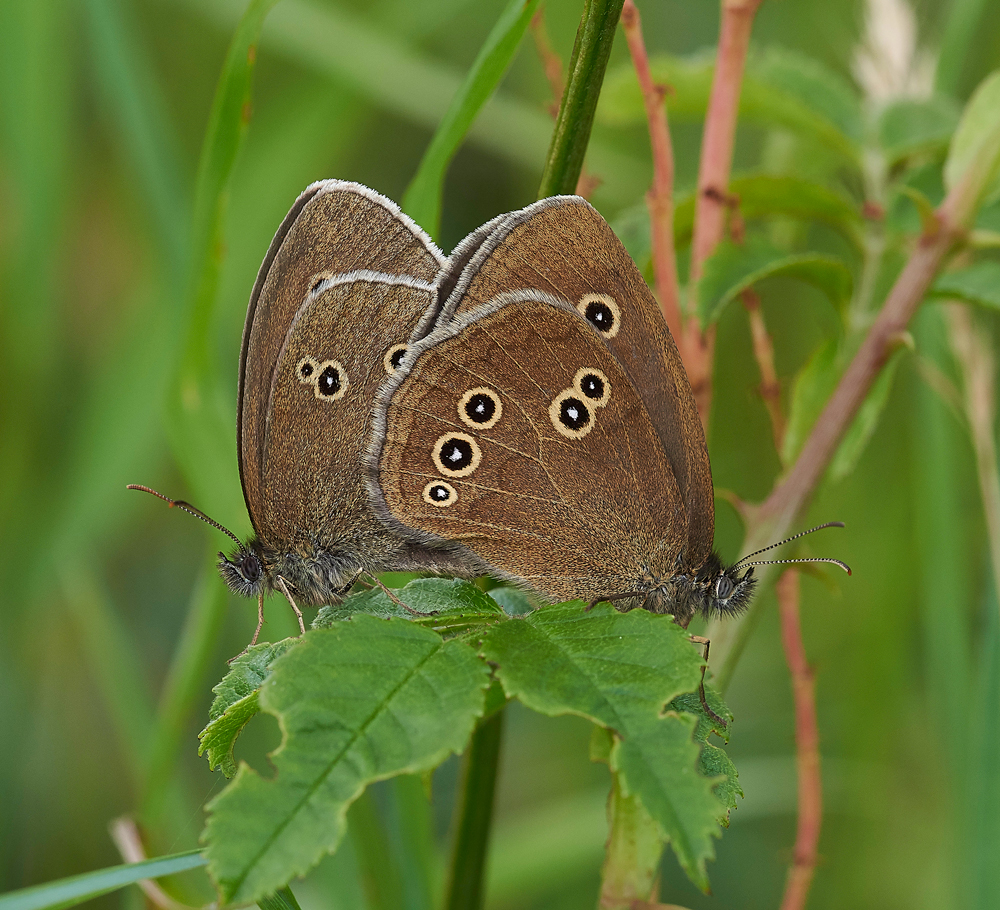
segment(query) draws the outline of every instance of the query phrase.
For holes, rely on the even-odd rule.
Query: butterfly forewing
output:
[[[276,368],[293,323],[311,288],[323,280],[361,269],[409,277],[430,283],[446,260],[426,234],[403,214],[394,203],[365,187],[353,183],[330,180],[312,185],[299,197],[276,234],[261,267],[251,297],[243,337],[239,385],[238,440],[241,478],[250,516],[258,535],[274,537],[262,520],[266,509],[269,515],[286,506],[286,499],[276,505],[263,485],[265,451],[272,453],[283,444],[294,449],[294,436],[282,443],[268,437],[269,408],[281,380]],[[368,326],[327,320],[326,330],[343,345],[365,346]],[[422,293],[412,297],[412,321],[400,329],[400,341],[407,341],[408,333],[427,307],[426,297]],[[381,362],[383,352],[374,349],[369,352]],[[297,381],[288,391],[299,391]]]

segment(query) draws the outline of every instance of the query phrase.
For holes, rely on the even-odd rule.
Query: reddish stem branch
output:
[[[817,859],[817,852],[822,820],[822,792],[818,730],[814,695],[815,683],[813,671],[808,665],[801,635],[799,608],[799,572],[786,570],[775,587],[781,618],[782,640],[792,680],[795,708],[798,785],[798,823],[793,864],[790,869],[780,910],[802,910],[805,906]]]
[[[621,22],[643,97],[650,135],[654,171],[653,184],[646,196],[650,217],[652,241],[652,255],[656,289],[662,311],[670,331],[679,344],[683,341],[681,308],[673,238],[673,200],[674,162],[665,104],[666,87],[654,84],[642,33],[640,16],[633,0],[626,0],[621,16]]]
[[[769,413],[776,450],[780,453],[782,449],[785,431],[785,420],[781,407],[781,389],[774,363],[774,348],[764,320],[759,296],[751,289],[741,292],[741,300],[748,313],[754,353],[761,375],[760,392],[765,405]]]
[[[698,179],[691,266],[691,277],[694,282],[700,277],[704,262],[723,237],[726,213],[725,203],[731,167],[741,86],[753,21],[761,0],[723,0],[718,53],[704,129]]]
[[[772,493],[761,507],[760,519],[774,518],[772,533],[783,534],[803,507],[833,455],[839,442],[885,363],[897,344],[909,321],[939,269],[943,259],[959,235],[959,228],[948,221],[944,205],[938,210],[939,226],[935,232],[921,236],[916,248],[897,279],[882,309],[817,421],[794,466],[785,479]]]
[[[761,0],[723,0],[718,52],[703,136],[697,190],[689,285],[695,289],[705,261],[723,237],[725,228],[727,191],[731,167],[741,85],[753,22]],[[702,422],[706,425],[711,404],[711,387],[715,332],[712,326],[704,333],[694,317],[686,322],[683,340],[679,342]]]

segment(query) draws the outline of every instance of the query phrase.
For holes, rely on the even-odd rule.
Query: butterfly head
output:
[[[742,575],[739,565],[724,567],[718,555],[713,552],[695,576],[695,586],[701,596],[697,611],[707,618],[714,616],[725,617],[737,616],[746,610],[753,596],[757,581],[753,567],[748,568]]]
[[[240,596],[251,597],[257,596],[265,584],[265,573],[263,560],[257,540],[252,540],[248,546],[241,545],[228,556],[220,551],[217,565],[223,579],[232,591]]]

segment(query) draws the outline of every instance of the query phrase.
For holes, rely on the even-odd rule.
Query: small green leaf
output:
[[[503,608],[508,615],[517,616],[523,615],[531,612],[535,609],[535,605],[528,594],[517,588],[504,586],[491,589],[488,593],[490,597]]]
[[[618,773],[625,794],[637,796],[659,827],[664,840],[669,841],[680,864],[693,883],[704,891],[708,891],[706,861],[715,857],[712,838],[720,836],[718,822],[725,810],[712,789],[721,781],[703,777],[699,772],[701,747],[693,738],[696,720],[692,715],[669,713],[658,721],[630,731],[615,743],[611,758],[611,768]]]
[[[796,177],[758,174],[732,179],[728,193],[737,199],[740,217],[746,222],[769,217],[781,216],[795,218],[808,222],[819,222],[831,226],[860,251],[862,247],[863,221],[859,207],[850,200],[820,184]],[[678,201],[675,209],[674,234],[677,248],[690,244],[693,227],[695,206],[693,193]]]
[[[878,118],[877,128],[879,141],[889,165],[894,165],[915,154],[938,153],[946,150],[959,121],[960,111],[952,98],[941,95],[935,95],[925,99],[899,99],[887,105]]]
[[[340,604],[325,606],[319,612],[312,628],[326,628],[337,622],[366,613],[383,618],[399,617],[438,632],[446,638],[492,623],[506,619],[507,615],[494,599],[469,582],[456,579],[432,578],[419,578],[392,593],[400,603],[394,601],[379,587],[351,596]]]
[[[944,184],[950,190],[956,186],[969,168],[982,158],[983,153],[996,146],[1000,138],[1000,70],[996,70],[984,79],[974,91],[963,112],[957,129],[952,137],[951,145],[944,167]],[[1000,162],[995,156],[987,155],[992,161],[989,174],[984,176],[984,197],[991,197],[1000,187],[997,178],[997,172]]]
[[[277,773],[267,780],[242,763],[235,779],[209,806],[209,819],[204,835],[211,872],[224,902],[245,903],[269,894],[312,867],[326,853],[335,849],[343,836],[347,808],[370,782],[403,773],[418,774],[437,765],[451,753],[463,750],[482,707],[490,671],[471,648],[459,641],[446,642],[434,632],[397,619],[382,620],[362,615],[325,629],[309,631],[300,644],[277,660],[259,693],[260,707],[277,717],[284,735],[281,747],[270,756]]]
[[[941,274],[937,279],[929,292],[929,296],[949,298],[962,300],[992,309],[1000,309],[1000,262],[993,260],[982,260],[970,266]]]
[[[259,710],[258,691],[267,677],[271,663],[292,646],[300,642],[300,638],[291,638],[272,644],[256,645],[233,661],[229,673],[212,689],[216,696],[210,709],[210,722],[199,734],[199,755],[206,754],[211,769],[220,768],[228,779],[233,777],[237,770],[234,755],[235,742],[245,726]]]
[[[788,254],[759,239],[752,239],[741,245],[728,240],[720,244],[706,262],[703,274],[697,289],[699,314],[704,325],[715,322],[727,304],[734,300],[740,293],[766,278],[781,277],[794,278],[818,287],[838,309],[850,298],[853,285],[851,272],[840,258],[814,253]]]
[[[839,480],[851,473],[865,449],[875,430],[887,403],[894,375],[906,346],[901,344],[883,367],[854,417],[835,454],[828,470],[829,477],[834,481]]]
[[[795,461],[820,412],[836,385],[844,363],[840,355],[840,339],[831,339],[818,348],[799,372],[794,382],[788,420],[781,453],[783,465],[791,465]]]
[[[465,80],[453,99],[420,163],[418,170],[404,196],[401,207],[434,238],[439,233],[443,184],[448,166],[479,111],[496,89],[512,61],[540,0],[510,0],[482,47]]]
[[[610,753],[612,770],[618,772],[625,793],[637,796],[659,826],[663,839],[670,841],[683,868],[699,887],[706,888],[705,862],[715,854],[711,838],[718,835],[717,820],[724,810],[711,790],[718,781],[697,774],[700,749],[692,737],[697,719],[672,713],[663,716],[663,707],[684,692],[694,691],[700,683],[702,661],[683,630],[668,617],[637,610],[620,614],[604,603],[587,612],[579,601],[541,608],[525,617],[489,628],[483,644],[483,655],[496,666],[495,673],[509,696],[546,715],[576,714],[588,718],[622,737]]]

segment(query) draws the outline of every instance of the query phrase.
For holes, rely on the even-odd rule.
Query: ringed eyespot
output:
[[[453,486],[443,481],[431,481],[425,487],[422,494],[423,500],[429,504],[439,507],[446,507],[455,503],[458,499],[458,493]]]
[[[584,396],[588,403],[597,407],[604,407],[610,398],[611,390],[610,382],[604,373],[594,368],[582,368],[574,375],[574,387]]]
[[[328,401],[334,401],[343,397],[346,392],[348,384],[347,375],[343,367],[337,360],[326,360],[317,366],[318,374],[315,380],[314,392],[317,398]]]
[[[316,376],[319,371],[317,361],[311,357],[305,357],[300,360],[296,366],[296,374],[300,382],[307,384],[312,384],[316,382]]]
[[[383,360],[384,368],[389,375],[395,374],[399,367],[408,349],[406,344],[401,343],[391,346],[386,352]]]
[[[575,388],[565,390],[557,395],[549,407],[550,418],[556,431],[567,438],[578,439],[589,433],[594,424],[593,416],[585,403],[581,394]]]
[[[459,432],[448,432],[437,439],[432,448],[432,460],[439,471],[446,476],[458,478],[472,474],[479,466],[482,456],[479,446],[472,436]]]
[[[609,296],[605,294],[587,294],[582,297],[575,308],[593,325],[604,338],[611,339],[617,335],[621,324],[621,312],[616,302]]]
[[[490,429],[499,421],[502,415],[502,405],[499,395],[492,389],[485,387],[476,387],[465,392],[458,403],[458,417],[469,426],[475,429]]]

